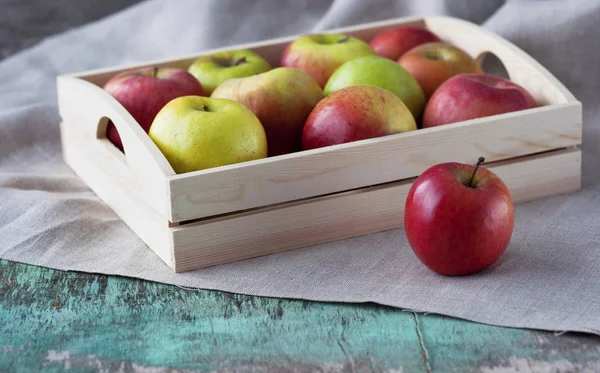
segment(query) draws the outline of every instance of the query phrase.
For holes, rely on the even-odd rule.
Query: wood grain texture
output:
[[[411,179],[335,195],[197,222],[172,228],[174,247],[174,270],[179,272],[287,250],[305,247],[325,242],[347,238],[399,227],[403,225],[405,199],[414,179]],[[578,190],[581,185],[581,151],[577,149],[566,149],[527,157],[515,161],[505,161],[485,166],[501,177],[507,185],[515,203]]]
[[[576,103],[537,108],[532,110],[501,115],[490,118],[483,118],[450,125],[420,130],[276,157],[168,177],[171,208],[170,221],[177,222],[306,198],[415,177],[434,164],[449,161],[469,163],[483,155],[490,162],[581,144],[582,138],[581,105]]]
[[[72,143],[61,143],[63,149],[73,147],[72,152],[79,148],[85,152],[92,149],[98,153],[84,157],[89,165],[83,167],[106,167],[109,177],[116,177],[109,172],[113,168],[120,168],[131,175],[119,180],[124,188],[133,187],[137,195],[152,209],[162,216],[167,216],[168,200],[166,193],[166,177],[174,174],[172,167],[149,137],[122,105],[101,88],[82,80],[68,77],[57,77],[58,104],[61,121],[67,125],[61,127],[61,132],[72,131],[69,135],[79,137]],[[102,141],[106,136],[106,126],[108,119],[112,121],[119,132],[126,154],[122,153],[108,141]],[[101,187],[108,180],[90,175],[88,181],[95,190]],[[123,165],[128,166],[124,170]]]
[[[433,315],[424,315],[372,304],[341,304],[255,297],[204,290],[188,290],[168,285],[121,277],[58,271],[0,260],[0,372],[151,372],[156,373],[197,372],[401,372],[405,373],[526,372],[594,372],[600,370],[600,337],[580,334],[562,334],[497,327]]]
[[[173,249],[171,235],[167,220],[160,216],[143,197],[147,185],[140,184],[140,180],[133,175],[129,166],[123,161],[114,161],[124,156],[106,139],[101,139],[90,141],[80,129],[72,125],[73,121],[61,122],[61,135],[62,151],[65,162],[88,186],[97,195],[168,265],[172,265]]]

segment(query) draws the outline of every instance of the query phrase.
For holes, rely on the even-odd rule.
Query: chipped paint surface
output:
[[[600,358],[596,361],[589,361],[581,362],[564,360],[564,359],[549,361],[539,360],[527,358],[520,358],[512,357],[505,361],[499,361],[495,367],[481,367],[478,372],[485,373],[513,373],[517,372],[522,373],[571,373],[575,372],[584,373],[593,373],[600,372]]]
[[[388,372],[392,373],[423,372],[535,372],[600,371],[600,337],[583,335],[575,336],[496,327],[433,315],[426,315],[370,304],[336,304],[253,297],[220,292],[187,290],[174,286],[118,277],[65,272],[0,261],[0,371],[89,372],[232,372],[236,371],[263,372]]]

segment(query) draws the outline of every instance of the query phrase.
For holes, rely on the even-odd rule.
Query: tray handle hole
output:
[[[112,153],[122,162],[126,165],[125,151],[116,145],[109,139],[107,134],[109,126],[111,122],[110,118],[104,116],[99,119],[97,128],[96,133],[96,138],[101,141],[106,148]],[[116,127],[112,124],[112,129],[116,131]]]
[[[106,140],[109,146],[122,153],[125,154],[125,151],[122,144],[114,144],[108,136],[109,129],[116,133],[113,134],[117,136],[115,141],[120,142],[120,137],[116,128],[109,117],[104,116],[99,119],[96,134],[96,138],[99,139]]]
[[[104,116],[100,118],[97,128],[96,137],[98,139],[103,139],[107,138],[107,130],[110,120],[108,117]]]
[[[501,60],[493,53],[488,51],[484,51],[476,57],[477,62],[479,63],[485,73],[492,75],[498,76],[506,79],[510,79],[510,76],[505,66]]]

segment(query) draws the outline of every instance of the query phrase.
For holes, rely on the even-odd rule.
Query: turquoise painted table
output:
[[[600,337],[570,334],[556,335],[552,333],[495,327],[434,315],[422,315],[373,304],[338,304],[254,297],[213,291],[195,290],[121,277],[58,271],[0,260],[0,372],[246,372],[470,372],[600,372]]]

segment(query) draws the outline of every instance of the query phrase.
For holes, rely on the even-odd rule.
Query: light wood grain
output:
[[[400,227],[403,225],[404,204],[406,196],[414,180],[412,179],[300,202],[194,223],[172,228],[175,248],[174,268],[178,272],[269,254]],[[517,161],[502,162],[488,167],[505,181],[516,203],[574,191],[580,189],[581,151],[577,149],[567,149],[522,158]]]
[[[62,122],[61,123],[61,137],[63,156],[66,163],[90,188],[93,192],[109,206],[129,227],[147,245],[168,265],[172,266],[173,251],[171,233],[166,220],[151,208],[147,201],[142,198],[142,187],[136,181],[127,165],[114,160],[116,149],[105,139],[90,141],[87,134],[70,122]]]
[[[120,135],[125,151],[125,155],[107,141],[103,143],[108,148],[111,155],[102,160],[92,157],[88,160],[93,163],[103,162],[109,167],[117,167],[123,164],[127,164],[130,177],[124,180],[127,184],[131,184],[143,201],[162,216],[167,216],[168,204],[166,189],[166,177],[175,173],[170,165],[160,151],[124,107],[104,90],[88,82],[70,77],[61,77],[57,78],[59,111],[61,119],[71,125],[64,130],[76,129],[82,133],[82,145],[94,147],[99,143],[99,138],[105,137],[105,130],[107,119],[112,120]]]
[[[177,222],[338,192],[365,186],[400,180],[416,176],[433,164],[448,161],[474,163],[480,155],[486,157],[490,162],[573,145],[581,144],[581,107],[577,104],[565,104],[470,121],[459,124],[421,130],[332,147],[293,154],[169,177],[169,188],[172,208],[169,220]]]

